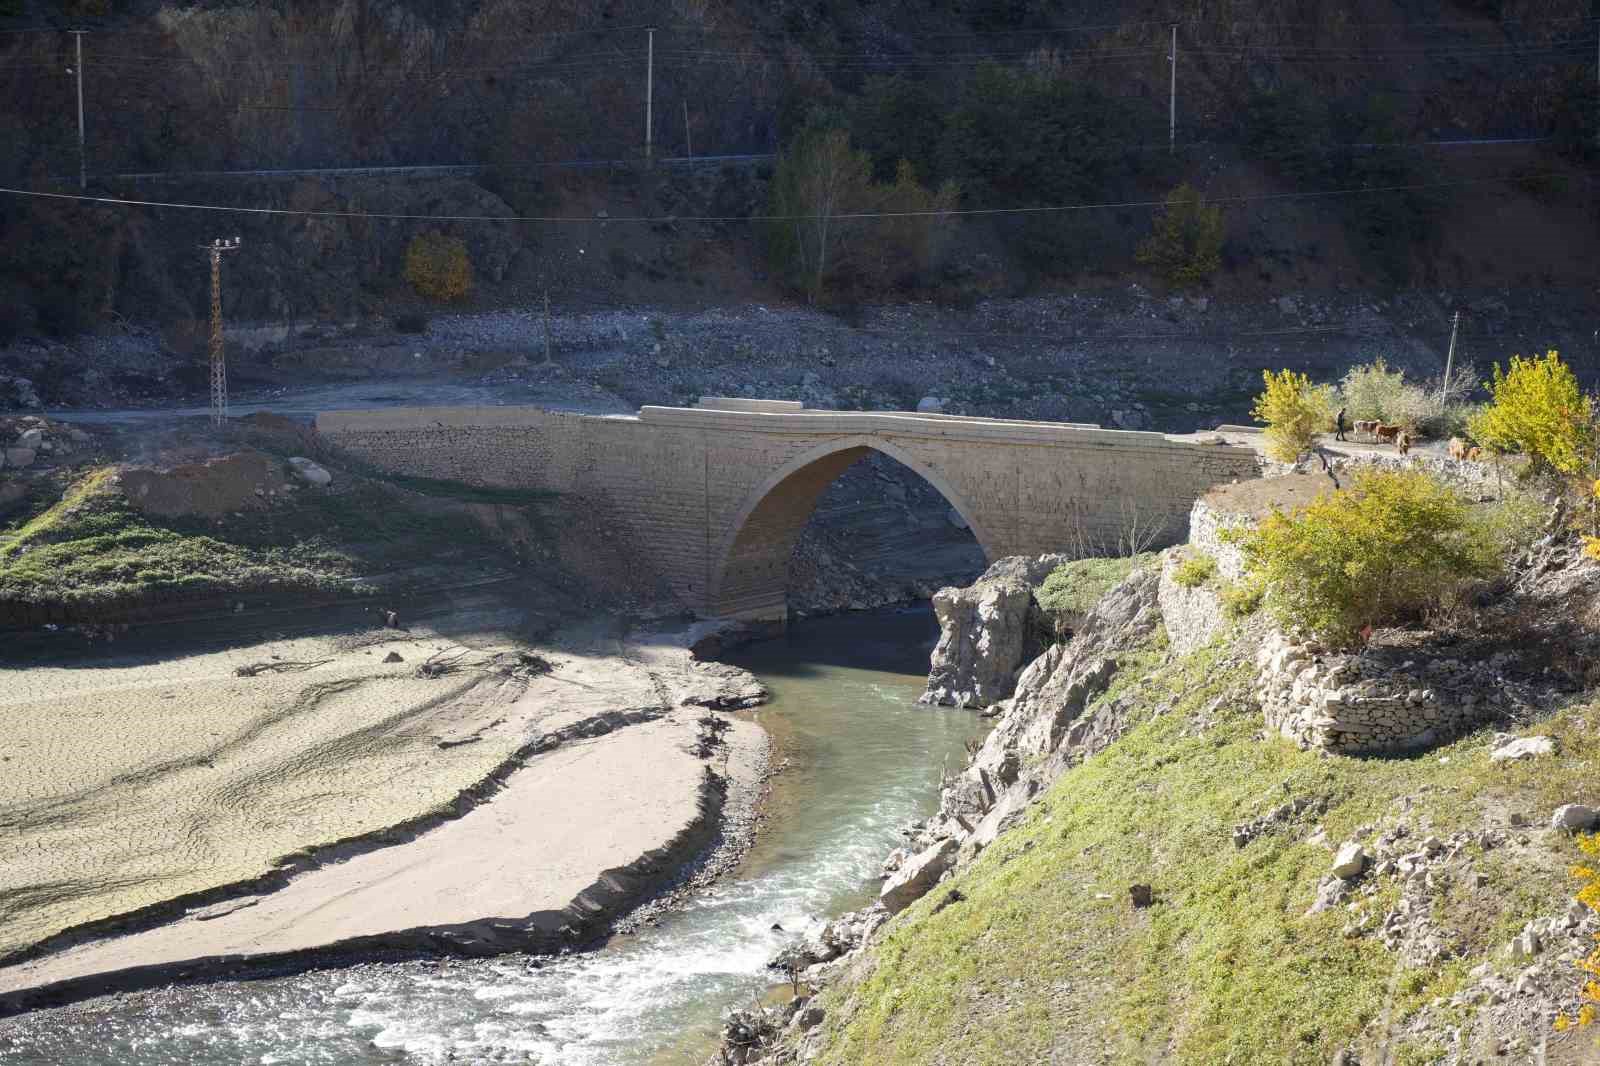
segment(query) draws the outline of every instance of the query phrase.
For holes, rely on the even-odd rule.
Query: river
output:
[[[930,611],[922,609],[849,616],[798,624],[787,638],[752,646],[732,659],[766,681],[774,698],[752,714],[773,736],[776,759],[789,761],[773,779],[766,826],[740,868],[660,921],[591,953],[554,959],[508,956],[487,960],[440,960],[376,963],[245,982],[228,981],[115,996],[0,1022],[0,1063],[33,1066],[96,1063],[111,1066],[221,1066],[225,1064],[530,1063],[548,1066],[699,1066],[713,1048],[724,1009],[767,992],[773,981],[764,964],[791,938],[871,899],[879,862],[897,843],[899,827],[934,810],[941,769],[962,765],[965,741],[983,729],[971,712],[917,706],[937,628]]]

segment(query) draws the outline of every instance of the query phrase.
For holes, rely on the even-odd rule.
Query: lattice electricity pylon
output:
[[[211,389],[211,421],[214,429],[221,431],[227,418],[227,388],[221,305],[221,256],[223,252],[237,250],[243,241],[237,236],[230,239],[214,239],[211,244],[200,246],[209,254],[211,270],[211,315],[209,348]]]

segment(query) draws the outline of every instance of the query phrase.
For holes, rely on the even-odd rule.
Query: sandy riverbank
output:
[[[78,664],[0,671],[0,847],[0,949],[15,961],[0,968],[0,1011],[24,1007],[46,985],[74,995],[238,961],[371,947],[477,950],[552,947],[595,932],[715,838],[726,781],[747,789],[760,774],[766,743],[756,726],[733,722],[714,747],[702,744],[701,704],[730,705],[757,699],[760,687],[739,671],[691,661],[681,633],[619,639],[608,625],[597,624],[537,650],[552,669],[530,672],[518,648],[498,641],[387,632],[295,639],[166,661]],[[468,650],[457,671],[435,680],[416,677],[417,664],[450,647]],[[240,677],[236,667],[264,662],[318,665]],[[122,934],[87,941],[84,930]]]

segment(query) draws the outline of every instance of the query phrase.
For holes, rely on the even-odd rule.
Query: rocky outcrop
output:
[[[964,856],[974,855],[1018,817],[1025,803],[1073,763],[1109,744],[1119,733],[1127,708],[1116,702],[1093,707],[1117,672],[1120,655],[1150,635],[1161,622],[1157,594],[1160,574],[1149,568],[1136,571],[1103,597],[1068,644],[1053,646],[1023,670],[1013,696],[999,704],[1000,720],[968,766],[942,792],[941,816],[958,825],[965,844]]]
[[[969,588],[943,588],[933,596],[933,606],[941,627],[941,637],[933,653],[927,687],[921,702],[950,706],[984,708],[1012,694],[1020,667],[1041,649],[1045,627],[1032,591],[1051,571],[1069,559],[1065,555],[1046,555],[1035,558],[1016,556],[997,561]]]

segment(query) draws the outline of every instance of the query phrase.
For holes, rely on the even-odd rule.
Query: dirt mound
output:
[[[134,467],[120,473],[120,483],[129,500],[144,513],[165,517],[194,515],[212,517],[248,509],[260,509],[271,505],[274,500],[294,491],[285,464],[279,459],[254,451],[243,451],[212,459],[165,468]]]

